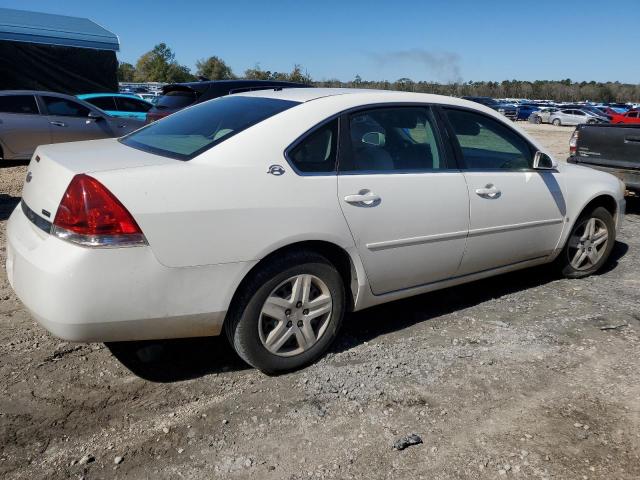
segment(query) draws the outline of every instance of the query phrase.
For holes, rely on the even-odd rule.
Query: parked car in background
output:
[[[248,363],[270,374],[299,368],[319,358],[337,337],[344,313],[527,267],[553,262],[564,277],[579,278],[599,271],[611,253],[625,209],[623,184],[611,175],[554,161],[538,143],[490,108],[456,98],[414,93],[348,89],[272,89],[231,95],[196,105],[117,140],[106,140],[40,147],[29,167],[30,180],[7,224],[7,277],[15,291],[36,320],[56,335],[72,341],[119,341],[226,334],[236,352]]]
[[[549,116],[549,122],[556,126],[565,125],[571,126],[573,125],[601,123],[608,123],[608,119],[605,117],[596,115],[588,111],[575,109],[560,109]]]
[[[30,159],[37,145],[114,137],[119,137],[139,128],[144,124],[141,120],[116,118],[91,104],[70,95],[38,91],[0,91],[0,159],[21,160]]]
[[[626,185],[627,189],[640,193],[640,125],[599,125],[579,125],[574,132],[570,141],[570,157],[566,160],[570,163],[582,165],[610,173],[621,179]]]
[[[484,105],[497,111],[513,121],[516,121],[518,117],[518,107],[512,104],[499,102],[491,97],[469,96],[462,96],[463,99],[472,101]]]
[[[540,110],[533,113],[534,118],[534,122],[538,124],[547,123],[551,123],[550,116],[559,110],[557,107],[541,107]]]
[[[292,82],[264,80],[221,80],[217,81],[203,81],[165,85],[162,89],[162,95],[151,110],[147,111],[146,122],[150,123],[189,106],[226,95],[255,90],[279,88],[298,88],[309,87],[304,84]]]
[[[106,93],[95,93],[93,94],[85,94],[77,95],[78,98],[94,105],[114,117],[131,118],[135,118],[144,121],[147,113],[153,106],[153,104],[135,95],[128,94]]]
[[[531,115],[535,112],[540,111],[540,107],[537,105],[524,103],[518,104],[518,109],[517,120],[528,120]]]
[[[613,115],[611,119],[611,123],[616,124],[640,124],[640,112],[636,110],[632,110],[624,114],[619,114]]]
[[[143,100],[145,100],[153,105],[155,105],[159,99],[160,98],[160,94],[152,93],[143,93],[139,95]],[[146,115],[145,118],[146,120]]]

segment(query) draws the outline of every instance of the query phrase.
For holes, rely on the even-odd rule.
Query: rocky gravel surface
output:
[[[67,343],[51,336],[33,321],[10,289],[4,269],[0,270],[0,478],[23,479],[216,479],[481,479],[506,478],[575,479],[640,479],[640,200],[629,198],[626,221],[609,263],[601,274],[582,280],[563,280],[546,268],[528,270],[380,306],[348,316],[336,346],[320,362],[296,373],[270,378],[242,364],[222,338],[106,345]],[[5,219],[18,201],[25,166],[0,169],[0,262],[5,265]],[[570,129],[524,125],[553,151],[565,155]]]

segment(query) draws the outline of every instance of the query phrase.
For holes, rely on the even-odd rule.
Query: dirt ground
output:
[[[349,316],[337,343],[323,360],[299,372],[272,378],[246,367],[220,338],[122,345],[71,344],[52,337],[33,321],[9,288],[4,268],[0,272],[0,478],[33,479],[83,478],[88,479],[238,479],[245,478],[268,479],[478,479],[511,478],[573,479],[640,479],[640,200],[628,200],[628,215],[609,264],[601,274],[582,280],[560,280],[546,268],[528,270],[377,307]],[[18,201],[25,166],[0,169],[0,261],[5,265],[5,219]],[[572,129],[524,124],[528,131],[564,159]],[[416,433],[424,442],[399,452],[391,447],[399,438]]]

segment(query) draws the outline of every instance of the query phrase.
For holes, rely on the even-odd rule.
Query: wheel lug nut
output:
[[[291,310],[290,309],[286,309],[285,311],[285,315],[288,316],[291,314]]]
[[[290,328],[292,325],[292,321],[288,321],[287,324],[287,328]]]
[[[303,312],[304,315],[308,315],[309,314],[309,310],[308,309],[304,309]]]
[[[303,327],[303,323],[302,321],[298,321],[297,324],[297,326],[301,328]]]
[[[302,302],[299,301],[298,303],[297,301],[296,308],[300,308],[302,306]]]

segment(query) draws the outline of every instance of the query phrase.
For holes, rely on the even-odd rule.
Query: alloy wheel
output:
[[[289,278],[277,286],[266,299],[261,310],[258,325],[260,339],[264,347],[271,353],[279,356],[288,357],[300,354],[308,350],[316,344],[325,332],[330,322],[333,306],[333,301],[331,293],[327,285],[318,277],[308,274],[301,274]]]
[[[592,217],[583,221],[573,232],[569,240],[568,256],[570,264],[575,270],[582,271],[591,269],[601,260],[606,251],[609,237],[609,232],[605,223],[599,218]]]

